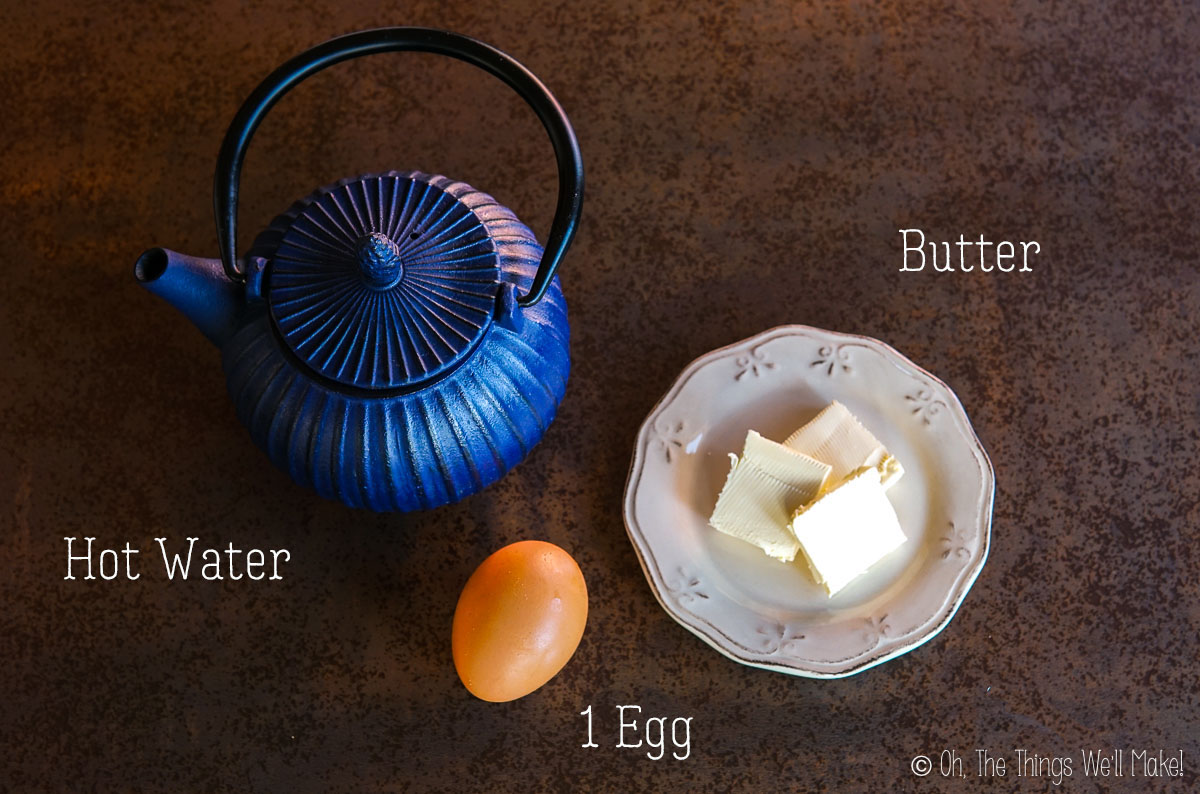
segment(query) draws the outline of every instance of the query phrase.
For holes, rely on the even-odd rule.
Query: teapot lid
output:
[[[500,283],[499,257],[495,243],[475,208],[495,201],[465,184],[419,172],[391,172],[342,181],[297,203],[254,243],[249,255],[268,259],[263,290],[274,325],[290,350],[317,373],[342,385],[371,390],[409,389],[454,367],[472,353],[491,323]]]

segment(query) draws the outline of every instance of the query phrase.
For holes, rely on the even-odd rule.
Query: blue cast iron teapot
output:
[[[369,30],[336,38],[297,56],[267,77],[239,109],[224,139],[217,162],[214,196],[220,259],[200,259],[152,247],[135,264],[136,280],[186,314],[221,350],[230,395],[253,438],[276,465],[323,496],[376,511],[425,509],[449,503],[488,486],[521,460],[542,437],[564,394],[569,368],[569,332],[564,299],[555,272],[574,235],[582,206],[583,168],[575,134],[561,107],[543,84],[521,64],[487,44],[442,30],[403,27]],[[235,252],[239,175],[249,139],[266,112],[290,88],[323,68],[358,56],[396,50],[438,53],[471,63],[502,79],[530,104],[551,136],[559,173],[558,201],[545,252],[527,227],[489,195],[446,177],[411,171],[364,175],[317,190],[274,220],[240,260]]]

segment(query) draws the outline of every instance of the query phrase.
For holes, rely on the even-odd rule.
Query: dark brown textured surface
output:
[[[0,218],[5,260],[0,326],[0,786],[14,790],[680,790],[1048,790],[1048,780],[912,778],[909,759],[951,747],[973,764],[974,749],[1075,757],[1066,790],[1194,790],[1199,783],[1200,473],[1200,289],[1196,202],[1200,186],[1200,18],[1189,3],[760,2],[672,7],[633,3],[320,5],[289,3],[6,4],[0,12]],[[559,418],[529,460],[492,489],[449,508],[409,517],[352,512],[297,488],[253,447],[226,401],[217,352],[180,317],[134,284],[131,263],[150,244],[215,256],[210,194],[215,149],[238,103],[264,74],[298,50],[335,34],[378,24],[428,24],[475,35],[513,53],[547,81],[573,119],[589,171],[583,227],[562,271],[572,319],[574,373]],[[959,393],[995,465],[998,486],[991,559],[948,630],[916,651],[852,679],[817,683],[741,667],[714,653],[660,610],[642,576],[619,515],[634,431],[680,369],[703,352],[790,321],[879,337],[944,379]],[[545,136],[521,101],[471,67],[423,55],[395,55],[343,65],[308,81],[265,122],[247,158],[241,243],[296,197],[349,174],[403,167],[439,171],[491,192],[544,236],[553,206],[553,163]],[[458,590],[476,564],[501,544],[529,537],[555,541],[577,556],[591,590],[590,624],[574,661],[536,695],[504,706],[479,703],[458,684],[449,655],[449,626]],[[912,226],[942,239],[1038,240],[1043,250],[1032,274],[900,274],[898,228]],[[152,555],[154,537],[292,551],[283,582],[167,582]],[[634,702],[648,714],[693,717],[692,758],[679,762],[615,748],[614,706]],[[1095,781],[1082,778],[1081,747],[1184,751],[1183,779]],[[66,535],[142,548],[140,581],[64,582]],[[585,750],[581,709],[595,708],[598,748]]]

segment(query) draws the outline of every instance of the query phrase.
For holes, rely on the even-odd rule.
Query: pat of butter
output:
[[[830,472],[830,467],[804,454],[767,439],[752,430],[747,434],[741,460],[732,454],[733,464],[709,522],[714,529],[757,546],[770,556],[785,562],[793,561],[800,545],[787,528],[794,510],[815,498],[822,488]]]
[[[866,467],[810,504],[799,508],[791,524],[791,529],[815,578],[832,596],[906,541],[894,509],[886,494],[878,468]]]
[[[901,478],[904,470],[899,463],[873,435],[841,403],[834,401],[809,422],[784,441],[784,445],[830,465],[832,469],[827,485],[832,488],[863,467],[874,467],[879,469],[883,486],[889,487]]]

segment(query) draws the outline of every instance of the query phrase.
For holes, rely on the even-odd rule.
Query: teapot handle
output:
[[[541,299],[575,234],[582,207],[584,179],[582,162],[577,139],[564,111],[544,84],[523,65],[503,52],[478,40],[441,30],[416,27],[386,27],[357,32],[331,39],[294,57],[270,74],[249,96],[238,111],[223,140],[217,162],[214,189],[214,206],[220,253],[225,272],[234,281],[245,281],[245,273],[239,268],[236,250],[237,203],[241,168],[251,136],[269,109],[291,88],[309,76],[339,62],[362,56],[387,51],[421,51],[451,56],[480,67],[508,84],[533,108],[549,134],[556,156],[559,186],[555,215],[543,256],[529,292],[516,301],[522,306],[531,306]]]

